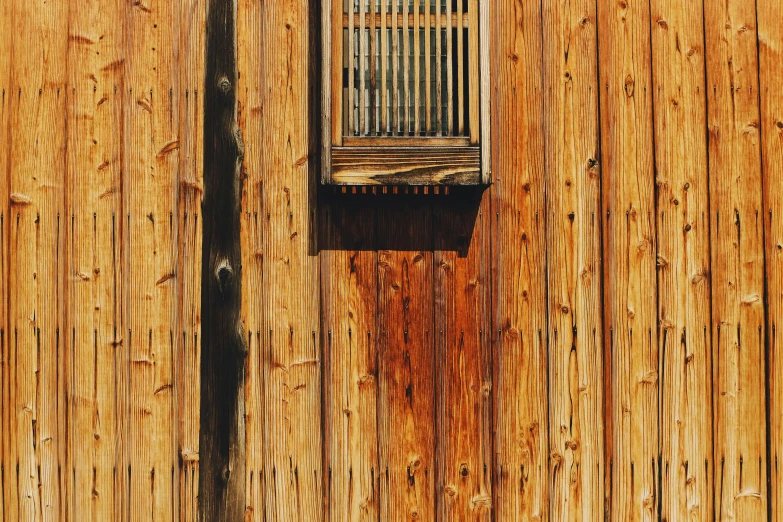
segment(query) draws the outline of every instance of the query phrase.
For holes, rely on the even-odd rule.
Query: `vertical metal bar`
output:
[[[366,109],[367,101],[366,88],[367,86],[366,82],[367,70],[366,64],[367,46],[367,29],[366,24],[367,6],[368,0],[359,0],[359,60],[358,65],[359,69],[358,94],[359,107],[358,116],[358,135],[367,135]]]
[[[463,0],[457,0],[457,19],[456,23],[457,43],[457,79],[458,85],[457,90],[458,96],[457,103],[458,117],[457,121],[458,125],[457,135],[463,136],[465,131],[465,78],[464,55],[464,27],[463,4]]]
[[[443,36],[442,23],[442,0],[433,0],[436,5],[435,13],[436,23],[436,50],[435,55],[436,77],[436,117],[437,135],[440,136],[443,134],[444,127],[442,119],[443,111],[443,97],[442,74],[442,59],[443,55],[442,48],[442,40]]]
[[[348,72],[348,108],[349,128],[348,126],[349,135],[354,134],[357,129],[355,123],[354,100],[355,77],[354,76],[355,69],[354,68],[355,47],[354,40],[355,36],[354,31],[354,0],[348,0],[348,48],[347,53],[349,57]]]
[[[404,96],[404,134],[407,135],[410,133],[410,124],[411,120],[410,113],[410,55],[410,30],[409,15],[410,11],[409,6],[409,0],[403,0],[403,51],[404,55],[403,70]]]
[[[417,136],[421,131],[420,119],[421,110],[420,95],[421,88],[420,81],[421,44],[420,37],[420,30],[421,26],[420,21],[421,12],[420,0],[414,0],[414,90],[414,132]]]
[[[387,75],[388,59],[389,61],[387,26],[388,0],[381,0],[381,27],[380,40],[381,54],[380,58],[381,64],[381,84],[380,125],[381,133],[390,131],[387,116],[388,106]]]
[[[447,27],[446,32],[446,38],[447,84],[447,135],[452,136],[454,131],[453,112],[454,79],[453,62],[453,29],[454,27],[452,17],[452,0],[446,0]]]

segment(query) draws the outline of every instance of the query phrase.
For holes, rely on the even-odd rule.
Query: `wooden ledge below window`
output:
[[[331,151],[331,185],[401,185],[436,186],[477,185],[481,184],[481,157],[480,148],[476,146],[442,147],[429,146],[423,147],[333,147]]]

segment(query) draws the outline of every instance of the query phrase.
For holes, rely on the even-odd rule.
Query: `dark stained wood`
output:
[[[612,519],[631,522],[653,520],[658,515],[659,441],[659,379],[657,331],[656,255],[650,25],[649,2],[636,0],[622,1],[598,0],[599,48],[604,230],[604,338],[610,361],[606,393],[611,397],[611,429],[607,433],[607,473],[611,473],[609,491]]]
[[[661,416],[659,421],[661,466],[660,509],[661,517],[667,520],[713,521],[712,477],[714,472],[712,436],[712,409],[708,407],[713,398],[710,311],[704,304],[710,301],[710,265],[706,114],[703,9],[702,1],[683,3],[676,0],[651,0],[653,86],[657,208],[658,334],[660,361]]]
[[[491,11],[492,59],[492,165],[493,171],[492,206],[493,301],[494,313],[492,334],[495,446],[493,503],[496,521],[549,520],[549,468],[547,370],[546,264],[543,103],[542,75],[531,73],[542,68],[541,6],[538,2],[496,1]]]
[[[599,164],[599,135],[596,0],[568,1],[544,2],[544,118],[546,134],[547,246],[549,361],[550,485],[551,520],[598,520],[604,515],[604,463],[603,366],[601,170]]]
[[[342,185],[474,185],[479,183],[481,170],[480,149],[476,147],[374,147],[370,149],[362,147],[334,147],[332,151],[332,183]]]
[[[245,148],[237,124],[237,96],[236,5],[230,0],[208,0],[204,100],[204,180],[203,221],[202,300],[201,388],[199,496],[199,520],[238,522],[244,520],[245,506],[245,409],[244,378],[247,343],[240,317],[242,260],[240,248],[240,204],[241,186],[240,167]]]
[[[772,522],[783,520],[783,470],[780,465],[783,458],[783,267],[783,88],[783,23],[783,3],[775,0],[758,0],[757,5],[759,56],[763,174],[764,197],[762,213],[765,224],[765,243],[768,310],[766,329],[768,337],[768,381],[770,402],[767,411],[769,418],[770,509]]]
[[[768,483],[765,375],[766,363],[764,240],[764,220],[762,202],[758,52],[755,5],[741,0],[704,0],[707,86],[711,243],[714,428],[713,432],[715,469],[713,486],[716,519],[765,520],[768,515]]]
[[[459,198],[441,200],[433,207],[434,266],[435,392],[435,452],[436,518],[442,521],[490,521],[492,516],[491,476],[492,470],[492,356],[490,348],[491,327],[490,310],[490,276],[489,249],[491,214],[489,194],[472,196],[466,200]]]
[[[426,206],[402,202],[378,213],[378,238],[381,248],[378,252],[378,320],[378,420],[380,500],[380,520],[413,520],[427,522],[435,522],[435,447],[433,301],[432,213]],[[399,245],[392,249],[385,249],[382,245]],[[404,241],[412,238],[411,245]]]

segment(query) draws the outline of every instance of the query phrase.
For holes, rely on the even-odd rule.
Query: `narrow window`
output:
[[[325,0],[323,4],[323,132],[324,140],[322,181],[327,184],[348,185],[475,185],[489,183],[489,70],[487,46],[488,0]]]

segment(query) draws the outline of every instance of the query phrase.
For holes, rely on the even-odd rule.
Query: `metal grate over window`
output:
[[[323,182],[337,184],[486,184],[489,179],[488,147],[489,121],[488,101],[489,69],[486,57],[487,32],[480,30],[487,22],[487,0],[324,0],[324,29],[324,111],[323,126],[325,142]]]

